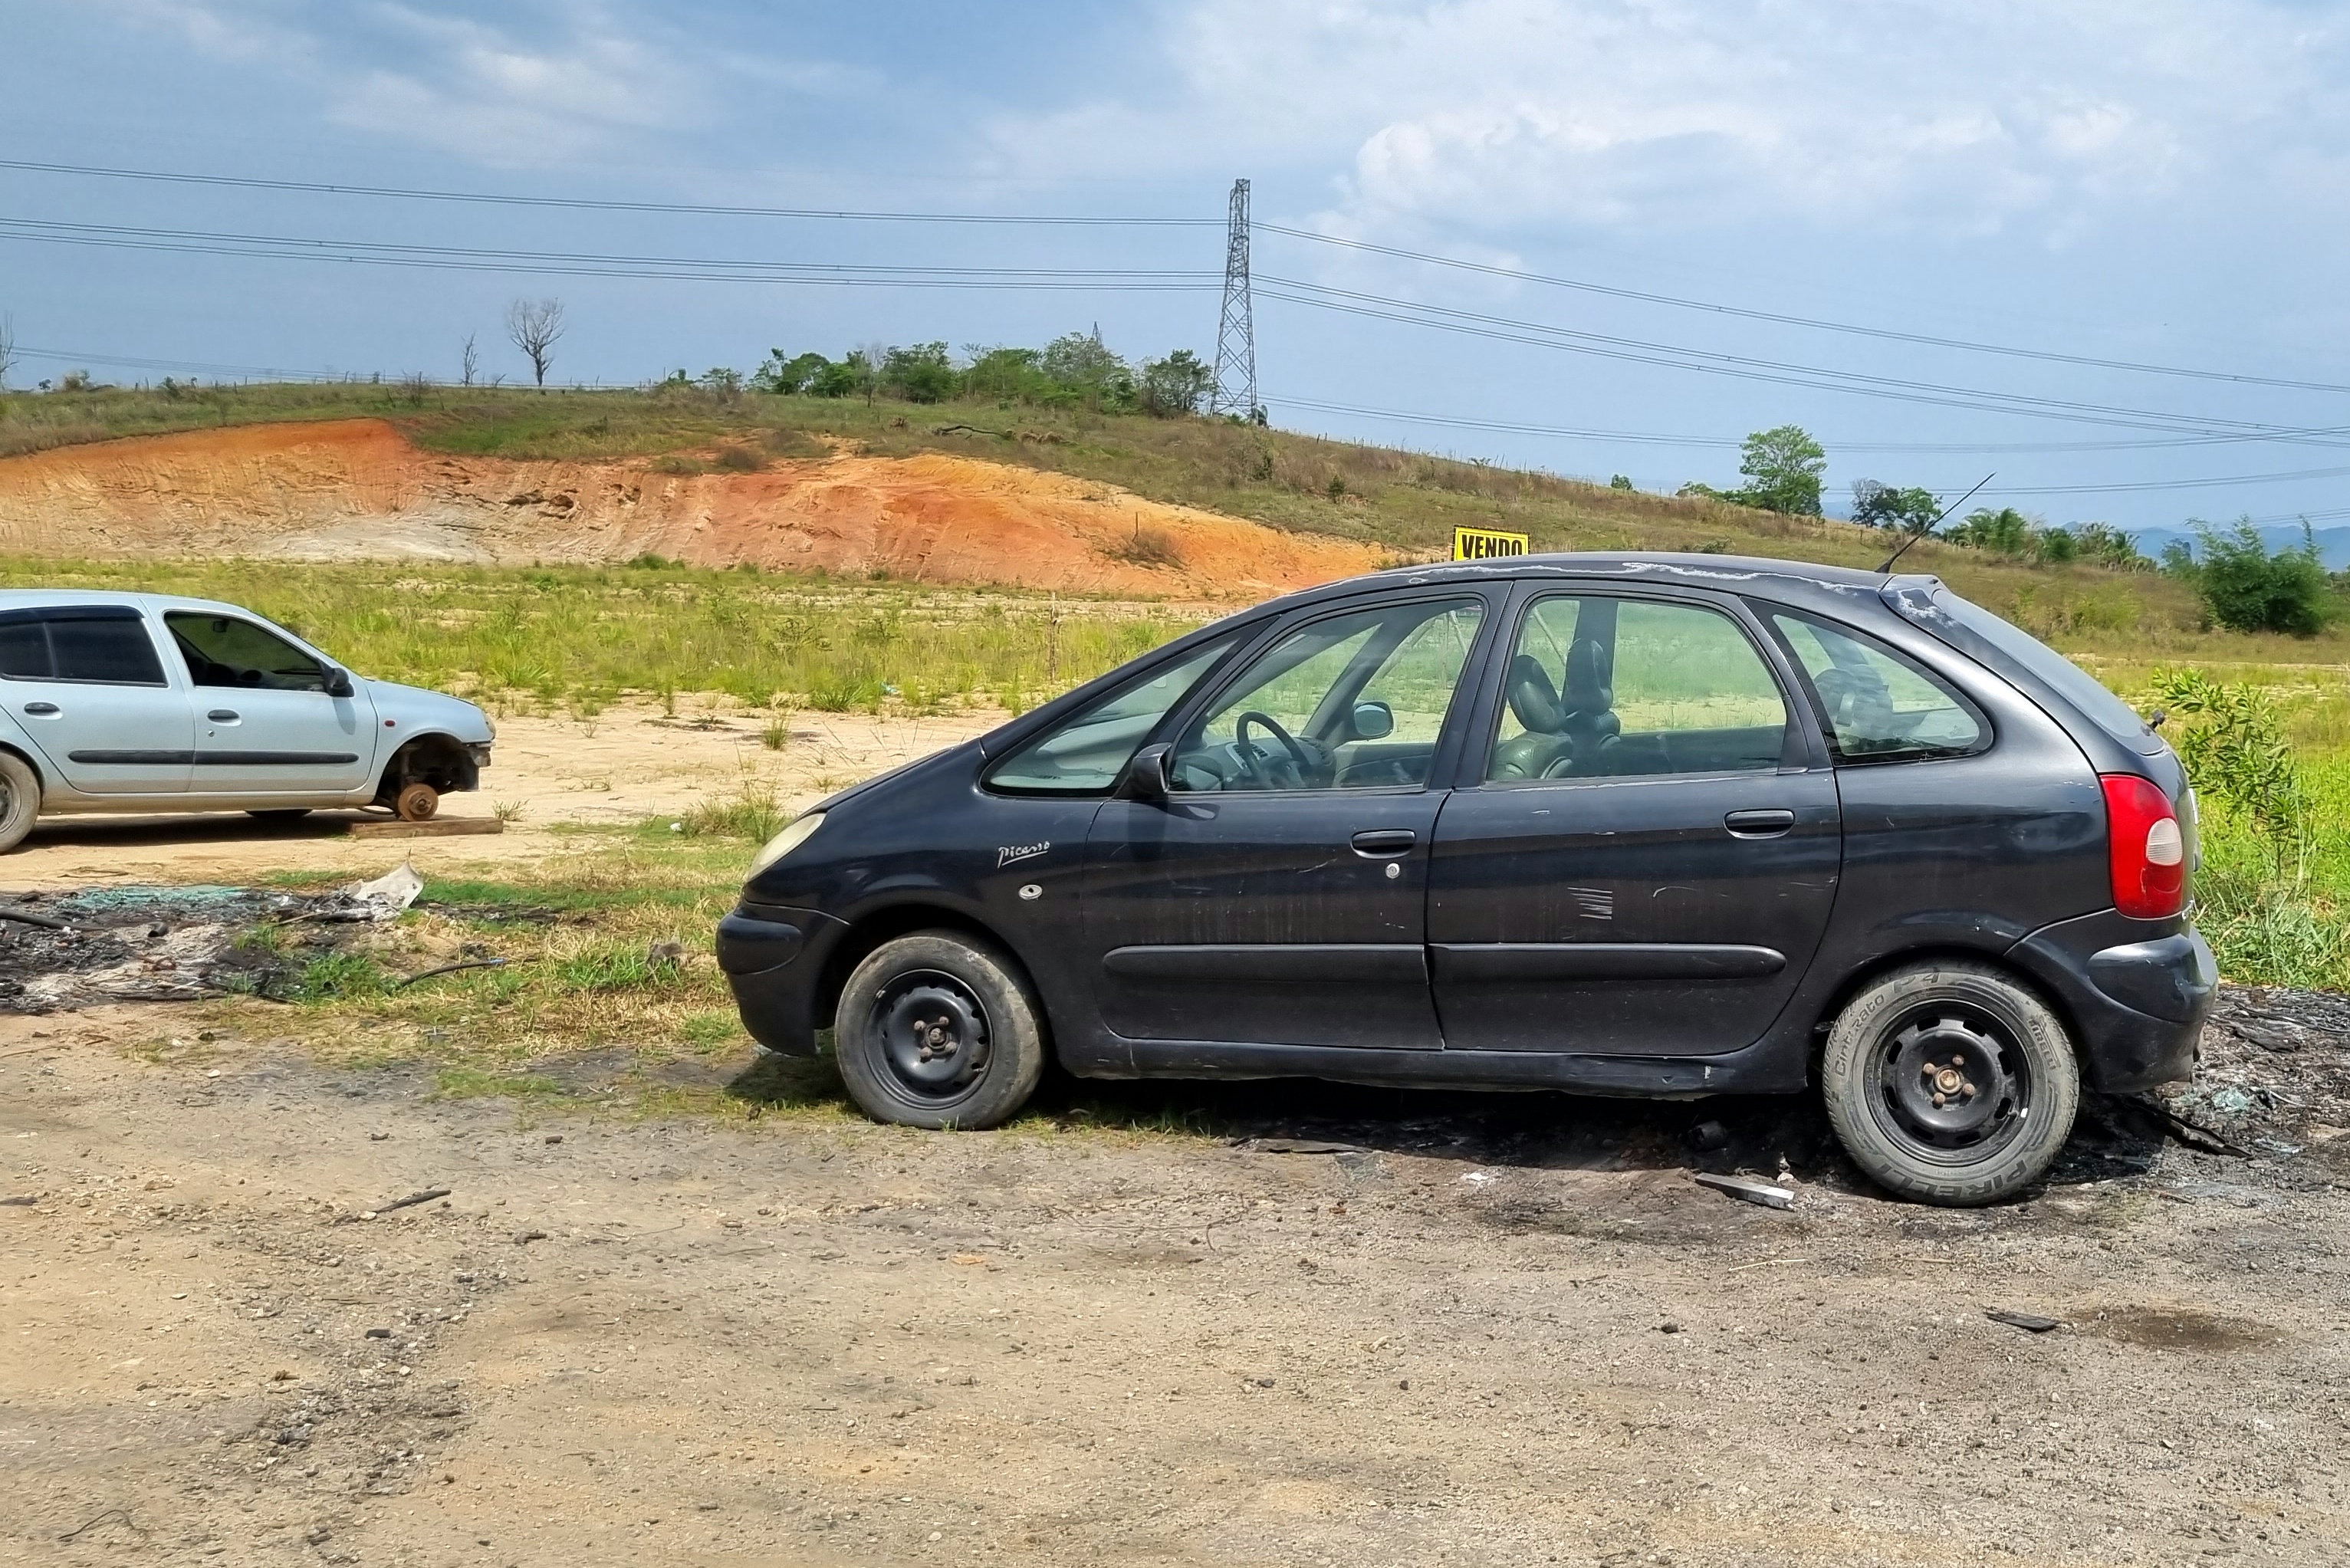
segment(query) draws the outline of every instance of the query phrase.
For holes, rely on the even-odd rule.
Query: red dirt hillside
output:
[[[642,461],[563,462],[450,456],[422,451],[381,420],[241,426],[66,447],[0,461],[0,552],[49,556],[411,559],[510,564],[622,562],[650,553],[699,565],[859,574],[879,570],[920,582],[1012,584],[1071,591],[1254,598],[1375,568],[1382,553],[1366,545],[1279,531],[1210,512],[1154,503],[1097,483],[951,455],[777,460],[760,472],[670,474]]]

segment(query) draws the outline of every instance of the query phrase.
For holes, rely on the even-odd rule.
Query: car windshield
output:
[[[1929,604],[1919,604],[1920,597],[1906,591],[1893,597],[1901,613],[1940,636],[1943,628],[1936,623],[1941,618],[1980,639],[2054,691],[2095,723],[2133,748],[2141,748],[2152,734],[2141,716],[2085,670],[2011,623],[1939,586],[1932,590]]]

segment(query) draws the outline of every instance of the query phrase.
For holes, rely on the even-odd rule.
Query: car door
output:
[[[329,693],[330,667],[257,621],[212,609],[166,609],[163,620],[189,679],[195,723],[192,791],[197,794],[334,796],[357,792],[369,780],[376,746],[374,710],[362,687],[344,681],[346,695]]]
[[[1457,701],[1494,606],[1483,591],[1409,594],[1294,618],[1177,720],[1166,799],[1107,801],[1095,819],[1088,844],[1083,929],[1100,1013],[1111,1032],[1132,1040],[1436,1050],[1441,1044],[1429,989],[1424,939],[1427,858],[1461,722]]]
[[[9,714],[38,750],[50,775],[79,793],[99,795],[175,794],[187,790],[192,753],[192,721],[187,691],[167,675],[146,614],[132,605],[42,606],[0,611],[0,684]]]
[[[1760,1039],[1793,994],[1825,929],[1840,875],[1841,828],[1835,779],[1813,726],[1796,722],[1788,670],[1742,606],[1728,598],[1527,588],[1484,701],[1478,747],[1438,822],[1428,916],[1435,995],[1449,1048],[1643,1055],[1713,1054]]]

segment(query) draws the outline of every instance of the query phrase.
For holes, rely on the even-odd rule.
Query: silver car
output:
[[[59,590],[0,590],[0,852],[16,846],[40,814],[216,811],[294,815],[319,807],[382,807],[411,821],[432,817],[442,793],[477,788],[494,733],[479,707],[445,694],[357,677],[283,628],[240,607],[170,596]]]

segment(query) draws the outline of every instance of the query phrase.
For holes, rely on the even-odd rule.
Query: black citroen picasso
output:
[[[2126,706],[2064,658],[1930,578],[1712,556],[1563,555],[1394,570],[1291,596],[1204,628],[972,742],[838,794],[801,816],[762,851],[717,948],[750,1033],[778,1053],[813,1054],[826,1027],[849,1092],[876,1118],[929,1127],[989,1127],[1019,1110],[1050,1056],[1086,1077],[1295,1075],[1405,1085],[1535,1087],[1635,1097],[1821,1090],[1835,1128],[1858,1166],[1893,1193],[1947,1205],[1991,1202],[2038,1179],[2069,1136],[2082,1086],[2126,1092],[2189,1075],[2216,969],[2188,917],[2195,804],[2177,755]]]

